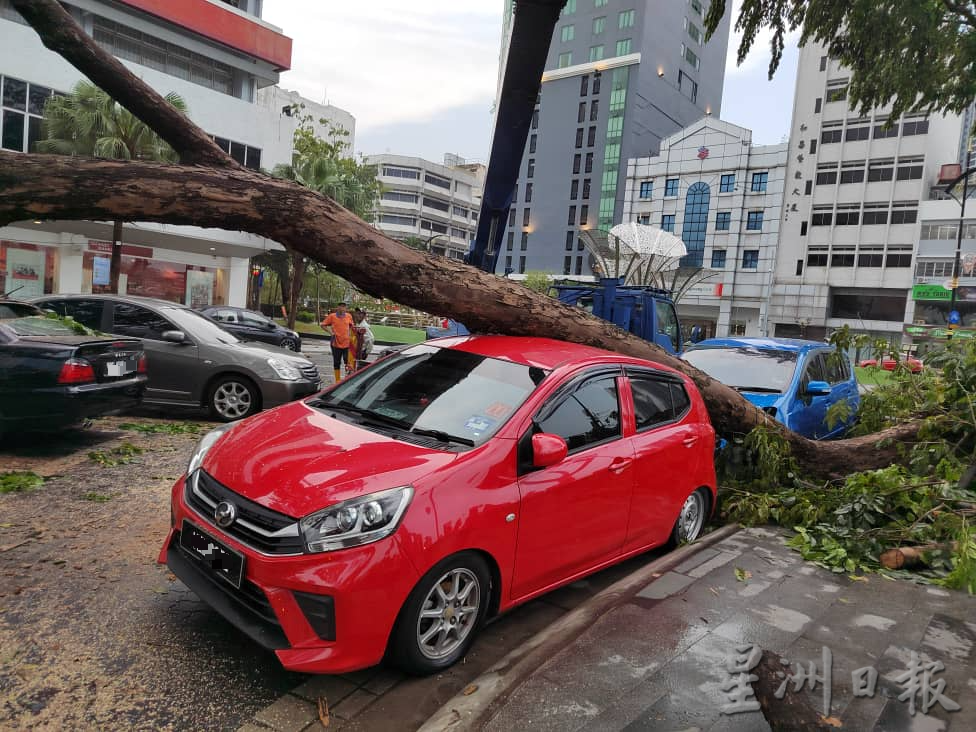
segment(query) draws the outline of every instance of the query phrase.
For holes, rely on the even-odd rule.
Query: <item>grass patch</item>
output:
[[[30,471],[6,471],[0,473],[0,493],[6,493],[27,492],[32,491],[39,487],[43,484],[44,478]]]
[[[95,492],[88,492],[83,495],[83,499],[89,501],[99,503],[107,502],[113,499],[111,495],[102,494]]]
[[[88,453],[89,459],[105,467],[112,467],[129,463],[131,462],[134,456],[143,453],[143,449],[136,446],[130,443],[126,442],[120,446],[107,451],[96,450]]]
[[[423,342],[426,338],[426,332],[421,329],[399,327],[370,323],[370,327],[374,334],[376,341],[399,344],[410,344]],[[325,335],[325,331],[316,323],[306,323],[296,322],[295,330],[301,334]],[[277,319],[278,324],[285,325],[284,319]]]
[[[889,383],[892,378],[892,372],[876,367],[865,367],[855,366],[855,373],[858,383],[862,384],[879,386]]]
[[[190,422],[167,422],[163,423],[123,423],[117,427],[122,430],[134,431],[145,434],[198,434],[202,431],[203,427],[198,424]]]

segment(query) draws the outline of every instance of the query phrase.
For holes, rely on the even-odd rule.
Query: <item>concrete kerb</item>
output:
[[[600,616],[612,608],[625,602],[663,574],[700,551],[736,533],[741,528],[736,524],[730,524],[706,535],[694,543],[679,548],[641,568],[602,591],[508,654],[471,683],[466,689],[448,701],[420,728],[420,732],[437,732],[479,729],[487,723],[521,684],[557,652],[570,643]]]

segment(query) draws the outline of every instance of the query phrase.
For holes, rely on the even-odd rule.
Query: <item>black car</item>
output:
[[[54,430],[91,418],[121,411],[139,404],[147,380],[145,356],[141,340],[78,332],[86,330],[45,315],[40,309],[25,304],[0,301],[0,433],[16,430]]]
[[[203,314],[219,323],[224,328],[242,340],[264,342],[297,352],[301,350],[301,337],[297,332],[286,328],[276,323],[262,314],[241,308],[221,306],[214,306],[200,310]]]

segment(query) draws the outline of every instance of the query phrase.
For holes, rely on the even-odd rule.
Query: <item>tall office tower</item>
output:
[[[706,115],[720,113],[729,31],[727,15],[711,40],[705,43],[703,23],[707,8],[706,0],[569,0],[554,30],[542,84],[497,265],[497,272],[536,270],[563,273],[567,247],[572,250],[572,274],[591,275],[588,259],[578,239],[578,230],[599,227],[607,230],[622,219],[627,159],[658,154],[661,140]],[[514,17],[510,3],[504,17],[502,49],[507,48]]]

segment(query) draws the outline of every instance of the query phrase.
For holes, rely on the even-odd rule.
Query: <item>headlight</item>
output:
[[[404,486],[344,501],[301,519],[300,528],[308,552],[325,552],[375,542],[388,536],[394,532],[412,498],[413,490],[412,486]]]
[[[186,472],[188,476],[201,466],[206,454],[222,435],[235,427],[238,422],[231,422],[218,427],[204,435],[199,442],[189,461]]]
[[[279,359],[274,358],[267,359],[268,364],[282,380],[299,380],[301,377],[301,373],[298,368],[289,363]]]

